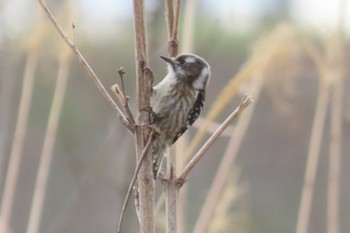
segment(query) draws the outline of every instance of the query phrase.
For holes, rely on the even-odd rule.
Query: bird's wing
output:
[[[192,108],[188,113],[186,123],[177,134],[172,143],[175,143],[180,136],[197,120],[202,110],[204,104],[205,98],[205,90],[199,90],[197,96],[197,97]]]

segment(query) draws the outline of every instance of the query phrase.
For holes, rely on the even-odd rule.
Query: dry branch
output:
[[[136,85],[137,95],[137,107],[139,116],[137,120],[137,125],[148,125],[150,120],[148,112],[143,110],[150,106],[150,100],[153,78],[153,73],[148,67],[148,58],[147,43],[145,22],[144,1],[142,0],[133,0],[134,20],[135,42]],[[155,233],[155,227],[154,214],[155,186],[153,176],[153,160],[150,152],[147,154],[142,164],[137,178],[138,196],[136,202],[139,203],[139,211],[140,233]],[[150,131],[148,127],[140,127],[136,126],[135,131],[137,159],[139,159],[146,145]]]
[[[175,147],[171,147],[168,154],[167,163],[167,170],[166,177],[162,181],[166,198],[165,197],[166,209],[166,233],[177,233],[177,197],[179,189],[177,184],[176,169],[176,152]],[[173,6],[173,0],[166,0],[166,17],[168,25],[168,54],[172,57],[177,56],[179,43],[177,37],[179,18],[180,4],[180,0],[175,0],[175,9]]]
[[[126,117],[123,113],[119,108],[102,84],[100,80],[94,72],[81,53],[76,46],[75,43],[70,40],[67,35],[54,17],[50,10],[48,8],[43,0],[38,0],[39,3],[45,12],[47,16],[53,25],[67,45],[68,45],[79,60],[83,66],[85,70],[96,86],[102,95],[105,99],[112,107],[123,124],[131,131],[133,131],[133,125],[128,121]]]

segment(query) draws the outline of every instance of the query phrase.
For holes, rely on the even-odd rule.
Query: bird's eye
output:
[[[181,58],[178,59],[178,63],[181,65],[183,65],[185,63],[185,59],[181,57]]]

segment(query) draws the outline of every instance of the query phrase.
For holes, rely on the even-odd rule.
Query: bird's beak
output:
[[[167,57],[161,56],[160,57],[168,63],[172,65],[174,65],[174,63],[172,59]]]

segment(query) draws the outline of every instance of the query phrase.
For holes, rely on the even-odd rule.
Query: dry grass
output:
[[[68,77],[71,54],[67,46],[63,44],[62,45],[57,52],[59,55],[57,59],[58,61],[58,69],[56,85],[52,102],[42,150],[38,169],[37,178],[34,190],[33,199],[30,211],[27,233],[38,233],[47,189],[47,183],[50,170],[50,167],[53,155],[59,121],[62,109],[62,106],[65,94]],[[66,4],[63,8],[63,13],[64,11],[67,18],[65,19],[69,22],[71,22],[73,7],[72,5]],[[67,29],[70,27],[70,23],[68,23]]]
[[[279,56],[284,56],[295,53],[295,38],[294,31],[287,25],[281,24],[269,35],[257,42],[254,47],[252,54],[242,68],[231,80],[219,94],[208,112],[206,119],[207,121],[197,133],[186,152],[185,156],[188,160],[189,157],[195,150],[203,138],[207,129],[209,126],[210,122],[214,121],[231,101],[234,96],[238,94],[240,89],[243,85],[246,82],[253,76],[256,71],[264,72],[275,61],[279,61]],[[285,46],[285,44],[289,44],[292,46]]]
[[[39,21],[34,32],[29,40],[27,48],[27,55],[26,62],[22,84],[22,88],[21,97],[19,105],[16,126],[14,137],[12,142],[11,153],[10,152],[8,167],[6,173],[6,178],[1,202],[0,217],[0,232],[9,232],[10,228],[10,217],[12,213],[14,203],[14,199],[22,157],[22,153],[26,132],[27,134],[27,126],[33,91],[35,73],[37,68],[38,55],[40,43],[41,43],[46,32],[46,28],[41,20]]]

